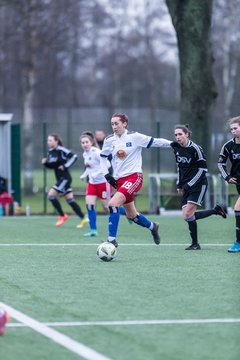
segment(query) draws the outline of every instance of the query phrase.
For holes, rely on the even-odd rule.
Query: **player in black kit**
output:
[[[240,196],[240,116],[229,119],[229,124],[230,128],[233,138],[224,144],[220,152],[218,163],[218,167],[223,178],[230,184],[235,184],[238,193]],[[233,244],[228,250],[228,252],[233,253],[240,252],[240,197],[238,197],[234,207],[236,226],[236,240]],[[229,158],[232,166],[229,174],[226,163]]]
[[[174,151],[178,168],[177,192],[182,195],[182,214],[184,219],[188,224],[190,234],[192,242],[192,244],[185,249],[188,250],[200,250],[201,248],[198,241],[197,226],[197,220],[205,218],[212,215],[219,215],[225,218],[227,216],[224,208],[217,204],[213,209],[209,209],[200,211],[196,211],[197,207],[201,205],[204,199],[207,189],[208,184],[206,175],[207,171],[207,166],[205,156],[200,146],[190,140],[191,132],[187,125],[177,125],[175,128],[175,141],[170,144]]]
[[[82,220],[80,224],[82,227],[88,223],[88,219],[84,215],[79,206],[75,201],[71,187],[70,187],[72,180],[71,176],[68,169],[75,163],[77,159],[77,155],[73,153],[69,150],[63,147],[62,141],[59,136],[55,134],[48,135],[48,152],[47,157],[42,159],[42,164],[49,168],[54,170],[57,183],[49,190],[48,194],[48,198],[59,215],[56,225],[58,227],[62,225],[68,219],[68,215],[63,212],[61,205],[57,198],[58,195],[63,195],[68,203],[74,211]]]

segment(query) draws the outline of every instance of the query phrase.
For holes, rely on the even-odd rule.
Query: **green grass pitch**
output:
[[[240,274],[239,270],[240,254],[228,254],[227,249],[234,240],[234,216],[225,220],[216,216],[198,221],[199,239],[202,247],[201,251],[184,251],[185,246],[189,243],[189,234],[186,225],[180,216],[151,216],[151,219],[160,222],[161,242],[160,247],[153,244],[150,232],[133,224],[129,225],[123,216],[120,221],[118,257],[108,264],[97,258],[96,251],[99,241],[106,240],[107,226],[107,216],[98,216],[99,237],[87,239],[82,236],[87,229],[77,229],[78,220],[74,215],[60,228],[54,227],[56,217],[5,217],[0,219],[0,301],[63,334],[112,360],[238,360],[240,356]],[[17,320],[12,319],[4,336],[0,337],[0,360],[73,360],[83,358],[26,326],[18,326]],[[63,323],[57,326],[55,322]],[[214,319],[222,320],[217,323]]]

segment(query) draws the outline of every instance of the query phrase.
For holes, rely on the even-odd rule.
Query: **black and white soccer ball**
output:
[[[112,260],[116,257],[117,253],[117,249],[116,248],[112,243],[108,242],[104,242],[100,244],[97,249],[97,254],[99,258],[103,261],[108,262]]]

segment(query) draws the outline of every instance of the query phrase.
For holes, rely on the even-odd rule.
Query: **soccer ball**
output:
[[[106,262],[108,262],[112,260],[116,257],[117,251],[116,247],[111,243],[109,242],[104,242],[100,244],[97,249],[97,254],[100,259]]]

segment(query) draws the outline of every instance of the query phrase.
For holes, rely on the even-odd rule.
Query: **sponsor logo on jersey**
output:
[[[235,160],[240,159],[240,154],[232,154],[233,160]]]
[[[132,143],[131,142],[127,142],[126,145],[126,147],[132,147]]]
[[[180,163],[190,163],[191,162],[191,158],[189,158],[189,159],[183,156],[184,157],[178,156],[177,157],[177,162]]]
[[[56,157],[50,156],[48,160],[49,163],[52,163],[57,162],[58,158],[59,157]]]

